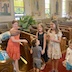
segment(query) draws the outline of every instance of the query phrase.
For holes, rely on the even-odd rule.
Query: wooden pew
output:
[[[62,52],[66,51],[67,47],[66,42],[66,37],[62,37],[60,45],[61,51]]]
[[[60,25],[59,27],[63,34],[63,36],[67,38],[67,40],[68,40],[72,39],[72,27],[68,26]]]
[[[0,72],[13,72],[13,66],[12,61],[13,60],[9,59],[7,60],[5,61],[7,62],[0,62]]]
[[[30,54],[30,47],[31,47],[31,38],[29,37],[34,36],[33,35],[26,32],[21,32],[21,34],[20,34],[20,39],[26,39],[28,41],[28,44],[25,43],[23,43],[23,46],[21,45],[21,48],[20,47],[21,55],[22,57],[26,59],[26,61],[28,62],[27,65],[25,64],[21,60],[19,60],[19,64],[20,64],[20,69],[23,68],[22,70],[24,70],[26,72],[33,68],[33,63],[32,62],[33,62],[32,55]],[[24,68],[23,67],[24,67]]]
[[[68,27],[60,27],[61,32],[62,30],[63,36],[64,37],[68,38],[67,39],[67,43],[68,45],[68,40],[72,39],[72,28]]]
[[[60,23],[60,25],[71,26],[72,26],[72,22],[64,22]]]

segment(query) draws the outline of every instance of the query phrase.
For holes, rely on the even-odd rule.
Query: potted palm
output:
[[[33,18],[32,16],[22,16],[19,21],[19,25],[22,29],[24,31],[29,31],[29,27],[32,25],[35,25],[36,23],[36,22]]]

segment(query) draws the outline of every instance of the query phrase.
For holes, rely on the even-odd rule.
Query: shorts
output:
[[[70,65],[67,61],[66,64],[66,69],[68,70],[72,70],[72,65]]]
[[[33,62],[33,67],[36,68],[40,69],[42,65],[42,60],[40,60],[34,59]]]

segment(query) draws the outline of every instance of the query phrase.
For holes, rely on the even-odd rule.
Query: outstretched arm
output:
[[[22,42],[26,42],[27,44],[27,40],[25,39],[18,39],[18,40],[13,37],[15,36],[12,36],[11,39],[13,42],[18,42],[18,43]]]
[[[20,31],[18,30],[12,29],[9,31],[5,32],[1,34],[0,35],[0,41],[3,41],[10,38],[12,36],[14,36],[20,33]]]

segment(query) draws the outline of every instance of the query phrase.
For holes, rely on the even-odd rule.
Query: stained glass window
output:
[[[24,0],[14,0],[14,9],[15,19],[17,19],[17,20],[22,16],[25,14],[24,5]]]
[[[45,0],[45,15],[46,17],[50,17],[50,0]]]

